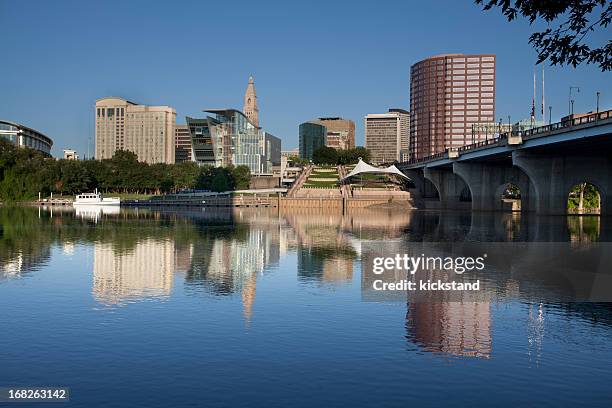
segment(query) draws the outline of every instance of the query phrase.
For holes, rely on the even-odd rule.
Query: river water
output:
[[[0,386],[69,386],[71,402],[59,406],[99,407],[266,406],[462,406],[571,405],[608,406],[612,393],[612,303],[557,300],[555,283],[531,276],[528,264],[513,276],[501,272],[485,281],[490,297],[483,301],[433,299],[425,302],[367,300],[362,290],[363,248],[366,243],[508,243],[508,260],[515,256],[511,244],[553,242],[578,248],[610,242],[610,220],[598,217],[541,217],[504,213],[450,213],[430,211],[361,210],[346,214],[305,210],[279,214],[276,210],[90,210],[19,208],[0,208]]]

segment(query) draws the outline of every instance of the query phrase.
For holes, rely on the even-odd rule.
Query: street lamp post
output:
[[[552,106],[549,106],[549,126],[552,122]]]
[[[499,126],[498,135],[501,136],[502,132],[502,124],[503,120],[501,117],[499,120]]]
[[[570,86],[569,88],[568,107],[568,115],[574,114],[573,113],[573,108],[572,91],[575,90],[579,93],[580,92],[580,88],[576,86]]]
[[[573,115],[574,111],[574,101],[573,99],[569,102],[571,102],[571,108],[570,115]]]
[[[599,111],[599,105],[600,93],[598,90],[596,93],[596,100],[597,98],[596,105],[596,111],[598,117]]]
[[[511,121],[511,117],[509,114],[508,117],[508,129],[511,136],[512,133]]]

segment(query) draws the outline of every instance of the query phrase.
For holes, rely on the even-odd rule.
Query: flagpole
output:
[[[531,120],[531,125],[532,129],[534,127],[535,117],[535,109],[536,89],[536,68],[534,65],[534,69],[533,74],[534,72],[533,81],[533,96],[532,101]]]
[[[545,111],[545,84],[544,69],[544,65],[542,65],[542,101],[541,105],[542,119],[543,124],[547,123],[546,122]]]

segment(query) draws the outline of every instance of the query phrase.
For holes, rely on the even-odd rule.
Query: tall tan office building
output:
[[[389,163],[404,160],[407,153],[408,145],[409,112],[401,109],[390,109],[389,112],[380,114],[368,114],[365,118],[365,147],[370,151],[372,163],[377,164]]]
[[[495,122],[495,83],[496,57],[492,54],[446,54],[425,59],[411,66],[410,156],[417,159],[441,152],[448,148],[456,148],[473,142],[472,133],[472,123]]]
[[[96,123],[95,146],[95,159],[111,159],[117,150],[127,150],[136,154],[139,161],[150,163],[166,163],[170,164],[175,162],[175,137],[176,113],[174,109],[168,106],[152,106],[140,105],[118,97],[107,97],[96,101],[95,115]]]
[[[350,149],[355,147],[355,123],[351,120],[345,119],[338,117],[323,117],[313,121],[312,122],[323,125],[327,130],[327,139],[326,146],[335,148],[336,149]]]

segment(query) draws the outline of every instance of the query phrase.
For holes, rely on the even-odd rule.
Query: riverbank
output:
[[[174,197],[169,199],[131,200],[122,202],[122,206],[131,207],[261,207],[284,208],[309,208],[332,209],[367,208],[373,206],[387,205],[396,208],[403,208],[408,209],[415,208],[411,200],[407,199],[396,199],[380,196],[354,198],[350,197],[285,197],[279,194],[230,194],[226,195],[185,197],[178,198]]]
[[[409,196],[399,198],[382,195],[376,195],[356,197],[329,196],[309,197],[288,197],[279,192],[270,192],[258,193],[253,190],[247,193],[241,192],[215,193],[180,195],[161,195],[157,196],[130,194],[115,195],[121,199],[121,207],[164,207],[168,208],[177,207],[259,207],[282,208],[314,208],[339,210],[353,208],[373,208],[388,209],[392,208],[407,209],[412,209],[416,208]],[[42,200],[18,202],[12,203],[17,205],[34,206],[72,206],[75,196],[61,196]]]

